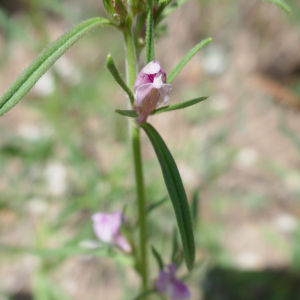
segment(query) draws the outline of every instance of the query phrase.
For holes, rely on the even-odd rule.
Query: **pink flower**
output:
[[[159,277],[155,283],[155,287],[160,293],[168,296],[169,297],[173,300],[180,300],[189,299],[191,295],[189,290],[187,286],[181,281],[175,277],[176,270],[177,268],[175,264],[172,264],[167,267],[167,271],[163,270],[160,271]]]
[[[120,231],[122,223],[122,213],[118,212],[115,212],[111,214],[99,212],[92,215],[91,218],[93,222],[93,228],[96,236],[102,241],[108,243],[114,244],[120,247],[123,251],[127,252],[131,252],[131,246],[125,238]]]
[[[140,72],[137,77],[133,89],[135,97],[135,109],[139,116],[136,122],[141,123],[146,122],[148,115],[152,113],[158,105],[166,104],[169,99],[169,95],[172,89],[171,84],[166,84],[166,73],[158,61],[152,61],[147,64]]]

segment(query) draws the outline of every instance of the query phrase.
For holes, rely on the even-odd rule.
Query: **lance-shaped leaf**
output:
[[[108,54],[106,62],[106,66],[116,81],[127,94],[129,98],[132,105],[134,104],[134,97],[131,90],[130,89],[126,84],[120,75],[119,72],[116,67],[113,59],[111,54]]]
[[[154,51],[154,33],[153,14],[153,0],[148,0],[147,3],[147,8],[146,27],[146,63],[147,65],[150,61],[154,61],[155,54]]]
[[[198,221],[198,203],[199,191],[200,193],[199,189],[197,189],[193,192],[192,205],[192,215],[194,228],[196,229],[196,228]]]
[[[161,166],[162,171],[165,183],[169,193],[170,198],[171,198],[176,217],[177,222],[179,229],[183,246],[187,268],[190,270],[192,269],[195,257],[195,247],[191,216],[186,194],[183,185],[180,175],[175,162],[171,154],[163,140],[155,129],[149,123],[143,123],[139,126],[143,128],[150,140],[153,146]]]
[[[168,197],[164,197],[164,198],[158,201],[153,203],[147,208],[147,212],[148,214],[163,204],[168,200]]]
[[[178,233],[177,228],[174,228],[173,235],[173,246],[172,250],[171,261],[174,262],[176,261],[176,257],[178,250]]]
[[[182,102],[166,106],[159,108],[155,110],[150,114],[153,115],[165,112],[182,109],[194,105],[207,99],[209,97],[201,97],[197,98]]]
[[[292,11],[289,5],[282,0],[260,0],[262,1],[269,2],[274,4],[278,6],[286,12],[286,13],[291,14],[292,12]]]
[[[162,270],[164,268],[163,261],[160,255],[156,249],[155,250],[154,246],[151,246],[153,256],[154,256],[157,262],[159,269],[160,270]]]
[[[138,114],[133,110],[116,110],[116,113],[120,114],[120,115],[133,118],[137,118],[138,116]]]
[[[188,2],[190,0],[179,0],[175,2],[173,2],[175,3],[163,11],[163,15],[162,13],[160,20],[159,18],[159,22],[164,18],[168,16],[168,15],[172,13],[181,6]]]
[[[0,116],[4,115],[7,112],[15,105],[26,95],[39,79],[64,53],[80,39],[87,34],[97,28],[103,26],[112,25],[106,18],[94,18],[83,22],[72,29],[59,38],[45,49],[41,53],[26,69],[5,92],[0,99]]]
[[[165,112],[182,109],[194,105],[207,99],[209,97],[201,97],[197,98],[182,102],[166,106],[159,108],[155,110],[150,114],[153,115]],[[138,114],[133,110],[116,110],[117,113],[123,116],[134,118],[138,117]]]
[[[212,41],[212,38],[208,38],[202,41],[189,51],[187,54],[172,71],[168,74],[167,79],[167,83],[171,83],[173,80],[179,73],[182,69],[189,61],[201,48],[207,44]]]
[[[161,20],[161,16],[166,7],[173,1],[171,0],[167,0],[160,4],[160,5],[155,13],[154,18],[154,26],[156,27],[160,20]]]

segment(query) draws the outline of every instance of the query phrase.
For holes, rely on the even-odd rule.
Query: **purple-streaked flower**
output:
[[[133,88],[135,99],[135,109],[139,116],[136,122],[141,123],[146,122],[147,117],[154,111],[157,106],[162,104],[166,104],[169,99],[169,95],[172,89],[171,84],[166,84],[166,73],[158,61],[152,61],[147,64],[140,72],[137,77]]]
[[[175,275],[177,268],[176,264],[172,264],[168,266],[167,265],[167,270],[161,270],[159,274],[159,278],[157,279],[155,283],[155,287],[158,291],[160,293],[168,296],[170,299],[175,300],[180,300],[189,299],[191,295],[189,290],[187,286],[180,280],[175,277]]]
[[[91,218],[93,222],[93,228],[96,236],[102,241],[107,243],[114,244],[121,248],[124,252],[131,252],[131,247],[126,239],[121,233],[122,217],[122,213],[118,212],[115,212],[111,214],[99,212],[92,215]]]

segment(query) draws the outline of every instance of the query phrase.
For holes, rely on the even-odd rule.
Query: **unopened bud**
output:
[[[127,0],[103,0],[103,3],[106,10],[108,14],[113,22],[119,25],[121,25],[125,22],[126,16],[127,18],[128,13],[126,5],[127,4]]]
[[[141,13],[146,11],[147,9],[147,0],[130,0],[130,4],[132,9],[135,15],[136,14]]]

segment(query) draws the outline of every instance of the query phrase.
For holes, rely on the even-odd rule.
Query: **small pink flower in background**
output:
[[[154,111],[157,106],[162,104],[166,104],[169,99],[169,95],[172,89],[171,84],[166,84],[166,73],[158,61],[152,61],[147,64],[140,72],[137,77],[133,88],[135,99],[135,109],[139,116],[136,122],[141,123],[146,122],[147,117]]]
[[[177,267],[175,264],[170,264],[172,265],[167,266],[167,271],[163,270],[160,271],[159,277],[155,283],[155,287],[158,291],[160,293],[168,296],[169,298],[173,300],[180,300],[189,299],[191,295],[189,290],[187,286],[181,281],[175,277],[175,275]]]
[[[123,251],[127,252],[131,252],[131,246],[125,238],[121,233],[120,229],[122,224],[122,213],[118,212],[115,212],[111,214],[99,212],[92,215],[91,218],[93,222],[93,228],[96,236],[102,241],[108,243],[114,244],[120,247]]]

